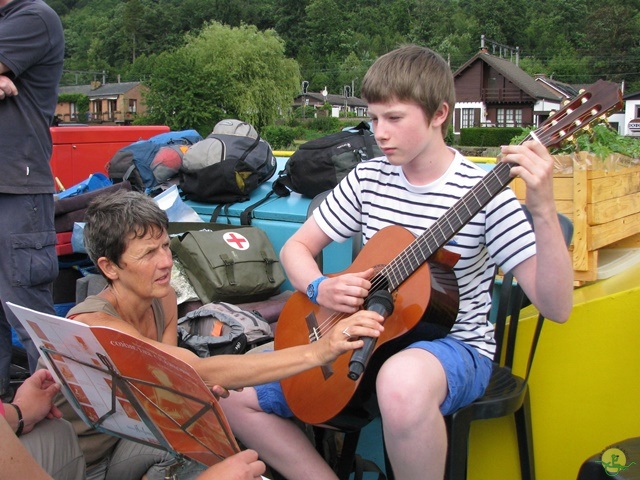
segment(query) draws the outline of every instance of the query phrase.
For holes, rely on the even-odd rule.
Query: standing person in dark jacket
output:
[[[11,343],[10,326],[14,327],[27,351],[31,371],[35,370],[39,354],[26,333],[6,305],[8,301],[48,313],[53,313],[52,283],[58,274],[58,264],[55,250],[54,207],[53,198],[54,182],[49,163],[52,150],[52,143],[49,127],[52,122],[57,102],[58,85],[62,74],[64,51],[63,25],[56,13],[42,0],[0,0],[0,279],[0,396],[10,399],[9,372],[11,357]]]

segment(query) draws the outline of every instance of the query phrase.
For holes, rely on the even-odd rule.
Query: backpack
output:
[[[179,186],[186,199],[200,202],[225,204],[248,200],[251,192],[274,175],[277,164],[270,145],[260,137],[251,125],[235,120],[223,120],[217,124],[212,133],[201,141],[190,147],[184,155]],[[220,132],[240,132],[238,133],[218,133]]]
[[[241,308],[235,305],[223,302],[212,302],[188,313],[178,320],[179,345],[189,349],[201,357],[206,357],[219,354],[233,354],[244,353],[248,347],[256,346],[271,340],[273,336],[270,326],[259,313]]]
[[[133,190],[144,192],[151,192],[167,181],[172,176],[171,172],[176,172],[172,175],[176,177],[181,166],[183,151],[179,148],[166,149],[162,147],[176,147],[195,144],[203,138],[196,130],[182,130],[184,131],[168,132],[157,135],[145,140],[140,140],[122,148],[116,152],[106,165],[106,170],[110,179],[116,184],[127,179],[131,184]]]
[[[212,132],[214,134],[228,134],[248,136],[252,138],[256,138],[259,136],[256,130],[251,124],[235,119],[225,119],[216,124]]]
[[[367,123],[361,122],[358,126],[304,143],[298,149],[288,160],[284,168],[274,182],[273,189],[281,196],[287,196],[287,189],[297,192],[308,198],[312,198],[324,191],[332,189],[359,163],[383,155]]]
[[[178,320],[178,346],[189,349],[201,358],[205,358],[220,354],[243,354],[246,350],[247,341],[243,326],[237,319],[229,315],[220,315],[216,310],[203,306],[188,313]]]

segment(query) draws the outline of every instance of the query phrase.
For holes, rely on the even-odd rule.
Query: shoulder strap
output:
[[[281,181],[286,177],[281,176],[272,183],[272,190],[267,193],[264,197],[248,207],[242,212],[240,217],[241,221],[241,225],[251,225],[252,211],[264,203],[275,194],[277,197],[286,197],[290,196],[291,190]]]
[[[80,303],[70,309],[66,317],[72,319],[77,315],[87,313],[103,312],[117,318],[121,318],[113,305],[105,299],[96,295],[91,295],[87,297]]]
[[[229,209],[231,204],[227,203],[222,203],[217,205],[214,209],[210,218],[209,222],[214,223],[216,223],[219,216],[223,209],[224,209],[224,213],[227,218],[227,224],[231,223],[229,219]]]
[[[263,204],[276,192],[273,188],[268,194],[261,199],[256,202],[252,204],[243,211],[240,216],[240,221],[241,225],[251,225],[252,212],[258,207]]]
[[[375,143],[374,136],[366,122],[360,122],[355,128],[360,135],[362,135],[364,142],[367,154],[367,158],[370,159],[375,157],[375,153],[373,150],[373,146]]]
[[[155,322],[157,331],[157,341],[161,343],[165,327],[165,316],[160,299],[154,298],[152,301],[152,308],[154,315]]]

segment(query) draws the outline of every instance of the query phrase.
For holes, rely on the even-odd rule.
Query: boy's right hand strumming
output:
[[[319,304],[338,312],[349,313],[355,313],[362,307],[371,287],[371,279],[376,271],[372,268],[362,272],[349,273],[327,278],[321,282],[317,298]]]

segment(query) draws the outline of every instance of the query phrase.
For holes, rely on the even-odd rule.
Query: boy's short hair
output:
[[[168,227],[168,219],[166,214],[151,197],[139,192],[121,190],[115,193],[99,196],[90,203],[85,216],[84,239],[85,248],[90,258],[97,267],[99,257],[105,257],[120,267],[120,260],[130,240],[134,238],[141,238],[151,232],[159,237],[165,233]]]
[[[445,101],[449,107],[449,114],[442,126],[442,133],[445,138],[452,118],[455,105],[455,92],[453,76],[450,67],[440,55],[428,48],[415,45],[406,45],[379,57],[369,69],[364,78],[361,88],[362,97],[369,103],[382,103],[392,101],[410,101],[420,105],[429,121]]]

